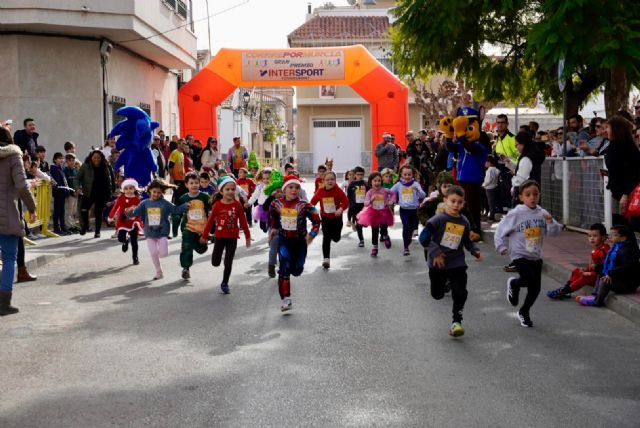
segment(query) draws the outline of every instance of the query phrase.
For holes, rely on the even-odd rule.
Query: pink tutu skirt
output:
[[[269,219],[269,213],[263,209],[263,207],[260,203],[258,206],[254,208],[253,213],[253,218],[254,220],[262,222],[267,223]]]
[[[365,226],[378,227],[381,225],[393,226],[394,222],[394,217],[392,211],[388,207],[381,210],[377,210],[370,206],[363,209],[357,216],[357,220],[359,224]]]

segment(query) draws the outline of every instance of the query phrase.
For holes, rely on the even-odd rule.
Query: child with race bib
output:
[[[166,190],[174,186],[167,184],[163,179],[156,179],[151,182],[147,188],[149,199],[144,200],[136,207],[130,207],[125,210],[128,217],[140,217],[144,225],[144,232],[151,259],[157,272],[153,279],[158,280],[163,278],[163,274],[160,259],[168,256],[168,237],[170,233],[171,225],[170,219],[173,214],[180,215],[187,209],[187,204],[176,206],[163,198]]]
[[[236,183],[232,177],[226,176],[218,184],[219,191],[214,197],[214,203],[199,242],[205,246],[210,232],[215,223],[215,242],[211,262],[214,267],[220,266],[224,252],[224,267],[223,278],[220,286],[223,294],[230,294],[229,280],[239,237],[240,225],[243,229],[247,248],[251,247],[251,238],[250,231],[244,211],[244,207],[236,198]]]
[[[420,200],[425,198],[426,195],[418,181],[414,179],[414,169],[408,165],[404,165],[400,170],[400,179],[391,189],[397,196],[399,207],[400,205],[400,215],[403,227],[402,231],[404,248],[403,255],[408,256],[410,255],[409,247],[412,240],[414,231],[418,228],[418,221],[417,210],[420,204]]]
[[[359,241],[358,247],[364,247],[363,226],[357,223],[357,214],[364,209],[364,202],[366,197],[367,185],[364,179],[364,168],[358,166],[353,169],[355,177],[348,187],[347,195],[349,202],[348,219],[351,221],[352,227],[357,233]]]
[[[278,235],[279,275],[278,282],[281,301],[281,312],[292,310],[292,301],[290,295],[290,276],[300,276],[303,271],[307,252],[307,247],[313,240],[317,236],[321,221],[317,211],[312,205],[299,198],[301,183],[298,177],[292,174],[285,177],[283,186],[284,198],[273,200],[270,209],[270,224],[272,229],[270,233],[270,240]],[[311,230],[307,233],[307,218],[312,224]]]
[[[122,245],[122,251],[126,253],[130,244],[131,246],[133,265],[139,265],[138,252],[138,236],[139,230],[143,229],[142,220],[138,217],[131,219],[126,216],[126,209],[137,206],[140,202],[140,196],[138,190],[138,182],[134,179],[130,178],[124,180],[121,184],[121,193],[114,204],[109,214],[109,223],[113,222],[114,217],[116,220],[116,231],[118,240]]]
[[[199,242],[201,234],[204,229],[211,206],[209,195],[200,191],[200,184],[199,177],[197,173],[192,172],[185,175],[185,182],[188,192],[178,199],[178,205],[189,203],[189,207],[182,217],[181,226],[182,240],[180,256],[180,264],[182,268],[182,277],[185,281],[190,279],[190,268],[193,264],[193,252],[195,251],[199,254],[204,254],[207,249],[206,245]]]
[[[264,191],[270,182],[271,172],[271,168],[266,168],[257,174],[256,178],[258,181],[253,192],[244,207],[249,210],[253,205],[258,204],[253,213],[253,218],[258,221],[261,230],[266,233],[268,228],[268,211],[263,210],[263,205],[268,197]]]
[[[336,243],[340,241],[343,226],[342,215],[344,211],[348,209],[349,203],[347,196],[336,184],[336,174],[332,171],[327,171],[323,177],[323,185],[319,186],[310,203],[313,206],[320,202],[323,239],[322,243],[323,259],[322,267],[325,269],[330,269],[330,257],[331,241]]]
[[[366,195],[364,204],[365,208],[356,216],[359,224],[372,227],[372,246],[371,257],[377,257],[378,253],[378,240],[379,234],[387,249],[391,248],[391,241],[388,232],[388,227],[392,226],[394,222],[394,216],[391,208],[395,201],[395,194],[389,189],[384,188],[381,174],[377,172],[372,172],[368,178],[368,182],[370,189]]]
[[[468,220],[461,212],[465,202],[465,192],[460,186],[453,186],[446,190],[444,199],[445,207],[444,212],[436,215],[429,220],[419,236],[420,243],[428,250],[428,260],[429,276],[431,284],[431,294],[434,299],[442,300],[449,285],[452,293],[453,305],[452,309],[453,321],[448,334],[455,337],[462,336],[465,332],[462,323],[462,314],[468,294],[467,287],[467,266],[465,260],[464,247],[478,260],[481,260],[480,251],[470,238],[470,224]]]
[[[552,236],[560,234],[562,227],[549,213],[538,205],[540,198],[540,189],[538,183],[532,180],[527,180],[518,187],[518,198],[522,204],[518,205],[513,209],[502,219],[497,228],[494,239],[495,247],[498,252],[503,255],[509,254],[519,274],[519,278],[511,277],[507,280],[507,299],[512,306],[517,306],[519,302],[519,292],[521,288],[527,288],[527,295],[517,314],[519,321],[523,327],[532,327],[533,325],[530,315],[530,310],[539,295],[541,288],[542,254],[543,241],[546,235]],[[504,241],[508,236],[508,242]]]

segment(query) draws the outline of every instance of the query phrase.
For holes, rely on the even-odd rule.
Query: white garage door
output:
[[[323,164],[326,158],[333,158],[334,162],[333,171],[343,173],[361,163],[362,132],[361,119],[353,119],[331,120],[323,119],[321,120],[313,120],[312,139],[314,154],[314,172],[318,165]]]

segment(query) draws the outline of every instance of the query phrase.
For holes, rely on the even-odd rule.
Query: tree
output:
[[[412,77],[423,77],[438,73],[445,73],[473,84],[477,93],[484,99],[516,102],[533,98],[539,91],[546,104],[556,111],[562,110],[562,95],[557,86],[557,61],[563,56],[566,60],[567,91],[570,113],[577,112],[593,92],[604,85],[608,113],[629,93],[629,86],[640,82],[640,50],[638,46],[640,3],[635,0],[620,0],[613,2],[598,0],[485,0],[481,2],[471,2],[464,0],[399,0],[394,11],[397,18],[392,29],[393,58],[400,73]],[[593,58],[594,49],[601,57]]]
[[[318,8],[323,9],[331,10],[329,9],[335,9],[336,7],[332,2],[328,1],[327,1]]]

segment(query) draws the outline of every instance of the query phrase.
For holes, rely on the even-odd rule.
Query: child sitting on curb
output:
[[[637,289],[640,284],[640,250],[634,232],[625,225],[612,226],[610,233],[610,241],[612,246],[604,262],[602,270],[602,275],[599,279],[592,295],[588,296],[580,296],[576,299],[578,303],[584,306],[604,306],[606,298],[610,291],[621,294],[632,293]]]
[[[602,273],[603,264],[606,256],[609,250],[609,246],[606,242],[607,238],[607,234],[605,226],[600,223],[592,224],[587,237],[590,244],[593,248],[591,255],[591,259],[586,269],[578,268],[574,269],[569,279],[564,286],[547,292],[547,296],[552,299],[558,299],[569,298],[573,292],[576,292],[586,285],[595,286],[598,278]]]

